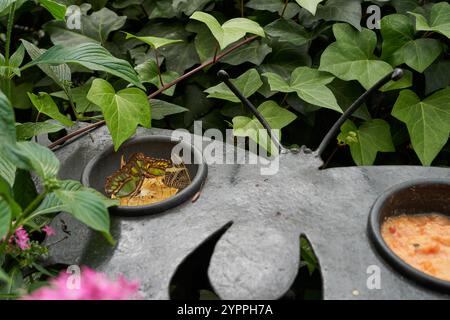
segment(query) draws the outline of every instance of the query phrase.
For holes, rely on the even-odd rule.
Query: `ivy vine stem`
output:
[[[214,58],[202,64],[181,76],[163,86],[156,91],[148,95],[148,99],[152,99],[171,87],[184,80],[192,76],[203,69],[212,65],[239,48],[254,41],[259,36],[253,36],[244,39],[233,46],[225,50],[219,54]],[[91,131],[100,127],[106,124],[105,120],[101,120],[101,121],[88,125],[73,132],[57,140],[48,146],[48,148],[53,149],[69,140],[87,132]]]

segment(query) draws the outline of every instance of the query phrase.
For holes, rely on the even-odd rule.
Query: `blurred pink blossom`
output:
[[[97,272],[87,267],[82,268],[79,288],[72,288],[70,284],[73,275],[62,272],[55,278],[50,281],[50,286],[41,288],[27,296],[22,298],[26,300],[123,300],[142,299],[138,293],[139,285],[137,282],[130,282],[121,275],[116,281],[110,280],[105,274]]]
[[[51,236],[55,234],[56,233],[54,229],[51,226],[47,225],[43,227],[42,230],[44,232],[48,235],[46,236]]]
[[[30,247],[29,241],[29,237],[27,232],[21,225],[15,232],[15,242],[20,249],[23,250],[29,249]]]

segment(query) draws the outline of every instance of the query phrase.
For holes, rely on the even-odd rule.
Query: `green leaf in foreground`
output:
[[[248,97],[255,93],[263,84],[261,80],[260,76],[256,69],[250,69],[236,79],[232,79],[231,81],[240,91],[245,97]],[[223,82],[213,87],[209,88],[204,91],[209,94],[207,98],[215,98],[229,101],[238,103],[241,101],[234,94]]]
[[[12,217],[12,214],[11,209],[8,203],[0,193],[0,239],[1,239],[6,236],[9,230],[10,225]]]
[[[162,73],[161,76],[163,82],[162,84],[158,73],[158,69],[155,61],[151,60],[147,60],[147,61],[135,67],[135,69],[138,73],[140,79],[142,83],[150,83],[154,85],[158,88],[160,88],[164,85],[174,80],[179,77],[179,73],[172,71],[167,71]],[[171,96],[175,93],[176,84],[170,88],[164,91],[165,95]]]
[[[441,2],[433,5],[431,11],[430,20],[428,21],[423,15],[415,13],[408,12],[416,17],[416,29],[419,31],[432,31],[440,33],[450,39],[450,4],[446,2]]]
[[[58,45],[52,47],[40,56],[23,67],[22,70],[35,65],[47,64],[51,65],[70,64],[70,63],[77,64],[92,70],[103,71],[121,78],[140,88],[144,88],[142,84],[141,84],[135,71],[127,61],[114,57],[104,48],[100,45],[95,43],[83,43],[73,47],[69,47]]]
[[[318,4],[325,0],[296,0],[296,1],[299,5],[307,10],[312,14],[315,15],[316,13],[317,8]]]
[[[392,66],[373,55],[377,44],[377,37],[374,31],[364,28],[359,32],[347,24],[334,24],[333,31],[336,38],[336,42],[332,44],[326,49],[322,55],[320,65],[320,70],[332,73],[337,77],[345,81],[356,80],[360,82],[366,90],[368,89],[393,70]]]
[[[215,17],[207,13],[196,11],[198,12],[194,12],[190,18],[201,22],[206,24],[217,41],[221,49],[225,49],[229,45],[234,42],[244,37],[248,33],[258,35],[262,37],[266,37],[264,31],[258,23],[248,19],[244,18],[235,18],[227,21],[221,26]]]
[[[267,150],[272,150],[267,132],[262,131],[264,128],[256,117],[251,118],[243,116],[238,116],[233,118],[233,134],[236,136],[249,137]],[[258,110],[274,131],[280,130],[288,125],[298,117],[295,114],[281,107],[275,101],[267,101],[259,105]]]
[[[440,151],[449,139],[450,129],[450,89],[444,89],[439,91],[422,101],[419,98],[413,91],[409,90],[402,91],[392,111],[392,115],[407,125],[408,131],[412,141],[412,145],[422,164],[427,166],[430,165]]]
[[[290,19],[289,20],[281,18],[276,20],[265,27],[265,30],[268,36],[272,38],[277,38],[281,42],[288,42],[294,45],[299,46],[303,45],[309,42],[311,38],[309,34],[303,26]]]
[[[66,211],[88,226],[97,231],[109,233],[110,222],[107,208],[101,198],[100,198],[95,194],[86,190],[77,191],[61,190],[56,190],[55,195],[58,200],[60,200]]]
[[[371,165],[375,162],[376,156],[378,152],[394,152],[395,148],[393,144],[389,125],[386,121],[379,119],[373,119],[366,122],[358,128],[351,120],[347,120],[341,127],[341,132],[338,137],[338,141],[343,144],[349,145],[352,157],[356,164],[360,166],[365,165]]]
[[[68,84],[71,80],[71,73],[70,69],[67,64],[61,64],[57,66],[53,66],[44,64],[39,64],[38,66],[43,72],[57,83],[61,88],[66,89],[68,86]],[[41,55],[47,51],[39,48],[33,44],[27,41],[22,39],[21,41],[32,60],[35,60],[41,56]]]
[[[147,44],[152,47],[152,48],[157,49],[164,46],[176,43],[182,42],[182,40],[167,39],[167,38],[148,36],[136,36],[132,34],[124,32],[126,33],[126,39],[134,38],[139,40]]]
[[[438,58],[442,51],[442,46],[438,40],[434,39],[415,39],[415,31],[413,23],[409,17],[399,14],[394,14],[387,16],[381,20],[381,31],[383,38],[383,51],[382,58],[390,63],[391,65],[396,66],[405,63],[415,70],[421,73],[433,63]]]
[[[52,122],[51,119],[43,122],[34,122],[20,123],[16,125],[17,136],[17,140],[27,140],[35,136],[48,133],[53,133],[59,131],[65,127],[57,123]]]
[[[0,152],[2,149],[2,145],[13,144],[16,142],[16,138],[15,119],[14,112],[10,102],[6,96],[0,90],[0,142],[1,140],[0,148]]]
[[[66,10],[66,6],[57,2],[58,1],[48,0],[38,0],[40,4],[50,12],[55,19],[64,21],[65,17]]]
[[[169,115],[180,113],[188,111],[188,109],[162,100],[152,99],[151,98],[150,103],[152,107],[152,119],[159,120],[160,120]]]
[[[128,88],[121,90],[116,93],[113,87],[107,81],[100,79],[95,79],[88,93],[87,98],[93,103],[99,106],[103,113],[107,125],[113,140],[114,145],[116,152],[122,143],[134,134],[138,125],[141,125],[147,128],[151,127],[151,117],[150,106],[146,94],[142,90],[135,88]]]
[[[58,107],[50,95],[44,92],[40,92],[38,96],[32,93],[28,93],[30,100],[34,106],[38,111],[38,112],[46,115],[55,120],[56,120],[66,126],[72,126],[74,123],[64,115],[60,113]]]
[[[273,73],[264,73],[263,75],[267,77],[271,90],[288,93],[292,92],[296,92],[299,98],[311,104],[341,112],[343,111],[338,104],[333,93],[326,85],[331,83],[333,81],[334,77],[324,72],[319,71],[315,69],[306,67],[299,67],[292,72],[290,82],[290,84],[277,74]]]
[[[16,138],[15,117],[13,108],[10,103],[7,97],[0,91],[0,176],[2,177],[11,185],[14,183],[14,179],[16,170],[16,166],[10,155],[10,148],[15,146],[16,142]]]
[[[60,163],[52,151],[45,147],[33,142],[23,141],[25,142],[17,142],[16,148],[12,149],[14,164],[23,169],[33,171],[44,180],[55,178],[59,170]]]

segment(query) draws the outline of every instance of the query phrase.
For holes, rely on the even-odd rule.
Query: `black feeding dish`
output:
[[[388,246],[384,240],[381,233],[381,228],[383,224],[389,217],[401,215],[418,215],[435,213],[444,215],[450,217],[450,181],[437,179],[427,179],[427,180],[411,181],[393,187],[382,194],[375,203],[371,211],[369,218],[368,231],[371,239],[376,248],[383,257],[397,270],[411,279],[433,288],[450,292],[450,282],[433,277],[411,266],[398,257]]]
[[[166,159],[171,159],[172,154],[172,150],[176,145],[181,144],[183,150],[190,150],[191,154],[192,164],[185,164],[192,181],[188,186],[173,196],[167,199],[153,204],[142,206],[114,206],[109,209],[111,214],[127,216],[138,216],[155,214],[162,212],[179,205],[191,199],[202,187],[207,175],[207,166],[200,151],[193,146],[181,141],[165,136],[152,136],[148,137],[136,138],[125,142],[116,153],[112,145],[88,163],[83,172],[82,177],[82,183],[86,186],[91,187],[105,194],[104,187],[106,178],[118,170],[120,165],[122,156],[129,158],[132,154],[140,152],[155,158]]]

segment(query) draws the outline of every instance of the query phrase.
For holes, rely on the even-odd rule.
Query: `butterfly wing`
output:
[[[150,157],[146,157],[143,167],[143,172],[146,177],[150,177],[161,176],[165,175],[166,171],[166,169],[172,166],[172,162],[170,160],[162,159],[158,159]]]

